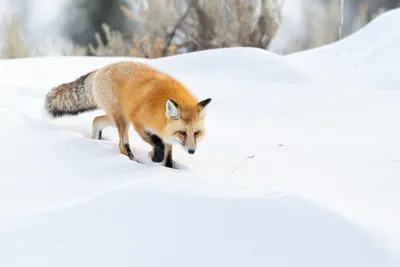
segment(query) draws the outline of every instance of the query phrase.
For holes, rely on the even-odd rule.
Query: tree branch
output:
[[[191,1],[189,5],[184,13],[179,19],[176,23],[171,32],[166,36],[165,45],[163,49],[163,54],[164,56],[167,52],[169,47],[170,46],[174,36],[175,36],[177,30],[181,24],[186,18],[190,12],[191,8],[193,7],[194,1]]]

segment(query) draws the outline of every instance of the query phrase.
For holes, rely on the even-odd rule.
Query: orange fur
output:
[[[135,75],[125,75],[124,71],[120,71],[117,67],[112,74],[116,84],[115,91],[117,95],[124,114],[136,127],[141,128],[145,126],[150,127],[163,138],[164,130],[168,120],[165,114],[165,104],[168,99],[172,99],[181,107],[181,111],[186,113],[184,117],[190,117],[191,122],[199,119],[196,107],[198,101],[179,81],[165,74],[155,70],[147,66],[141,65],[137,68],[137,63],[129,63]]]
[[[112,125],[117,127],[119,134],[119,147],[121,152],[133,160],[136,160],[129,146],[128,127],[131,123],[143,140],[154,146],[150,155],[155,162],[162,162],[165,166],[173,164],[167,161],[172,152],[171,141],[176,141],[185,147],[190,154],[194,153],[197,141],[204,135],[205,131],[203,123],[204,116],[203,109],[211,102],[210,98],[199,102],[188,90],[183,84],[173,77],[142,63],[124,61],[111,64],[95,71],[88,76],[92,80],[88,82],[81,78],[80,89],[74,91],[92,96],[95,104],[106,112],[105,115],[96,117],[93,121],[92,138],[101,139],[101,133],[104,128]],[[77,82],[64,85],[64,87],[77,86]],[[160,153],[165,153],[161,157]]]

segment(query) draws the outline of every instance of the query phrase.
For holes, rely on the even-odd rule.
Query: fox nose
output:
[[[195,152],[195,150],[193,149],[189,149],[188,152],[190,154],[194,154]]]

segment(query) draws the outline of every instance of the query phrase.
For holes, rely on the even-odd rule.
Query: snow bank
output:
[[[97,266],[278,266],[400,266],[400,213],[398,209],[400,185],[400,126],[398,122],[400,90],[395,90],[397,76],[393,71],[393,65],[376,52],[374,56],[383,61],[375,75],[365,72],[347,70],[352,79],[334,71],[318,49],[286,57],[251,48],[234,48],[209,51],[145,61],[183,80],[197,97],[212,97],[207,120],[208,136],[199,146],[195,155],[189,155],[177,146],[173,157],[182,167],[178,170],[170,170],[150,163],[140,164],[130,161],[118,151],[116,129],[105,129],[103,141],[89,139],[91,121],[100,111],[55,120],[43,119],[43,98],[51,87],[75,78],[89,71],[123,58],[37,58],[0,61],[0,149],[0,266]],[[130,129],[131,143],[139,159],[145,160],[149,147]],[[319,59],[321,76],[306,65]],[[373,23],[393,17],[390,12]],[[379,86],[383,76],[387,82],[385,89]],[[323,69],[329,69],[330,80]]]
[[[216,50],[210,50],[175,56],[173,60],[169,58],[162,58],[155,61],[153,65],[162,70],[177,75],[187,75],[192,76],[201,74],[208,77],[229,78],[233,76],[237,78],[250,79],[267,80],[271,82],[280,82],[284,81],[290,76],[292,81],[303,82],[312,81],[313,77],[303,69],[299,68],[291,62],[280,56],[264,50],[260,49],[245,47],[247,48],[224,48]]]
[[[227,49],[210,50],[175,56],[171,59],[170,57],[162,58],[155,60],[151,60],[136,58],[134,60],[139,61],[148,63],[161,70],[173,75],[188,76],[201,76],[225,78],[229,78],[233,75],[245,79],[267,79],[270,81],[284,81],[290,75],[291,79],[300,82],[312,81],[313,77],[303,69],[299,68],[290,61],[280,56],[261,49],[251,48],[231,48]],[[100,58],[95,57],[88,61],[86,57],[47,57],[43,58],[35,58],[4,60],[0,60],[0,73],[7,76],[7,82],[23,86],[28,86],[33,78],[43,87],[49,87],[61,81],[66,82],[79,76],[83,73],[91,71],[107,64],[122,60],[132,60],[134,59],[126,57],[115,58],[105,57]],[[63,66],[75,66],[70,70],[65,72]],[[24,73],[24,79],[21,79],[21,73]]]
[[[343,266],[395,266],[388,253],[378,247],[368,235],[336,214],[331,213],[299,197],[281,195],[273,196],[260,196],[248,194],[239,194],[230,188],[205,185],[204,181],[180,175],[167,175],[146,179],[130,183],[81,205],[41,215],[27,221],[23,227],[15,227],[0,237],[8,242],[0,242],[0,263],[4,266],[121,266],[252,266]]]
[[[397,52],[400,46],[400,29],[397,34],[390,39],[378,46],[369,54],[366,60],[366,65],[372,68],[377,68],[394,69],[398,70],[400,59],[400,53]]]
[[[315,69],[326,68],[333,68],[339,69],[344,68],[357,69],[364,66],[369,68],[374,67],[381,68],[385,65],[398,61],[396,50],[400,44],[400,29],[394,25],[399,25],[400,21],[400,9],[394,9],[380,15],[358,31],[347,37],[337,42],[303,52],[288,55],[289,58],[295,61],[301,61],[302,64]]]

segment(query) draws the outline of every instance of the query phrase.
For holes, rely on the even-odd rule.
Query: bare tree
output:
[[[158,39],[163,44],[162,55],[166,55],[171,45],[176,46],[179,51],[186,52],[223,47],[240,46],[250,46],[266,49],[276,32],[280,24],[282,3],[278,0],[217,0],[213,1],[205,0],[167,0],[163,1],[149,0],[145,6],[142,0],[131,0],[130,9],[124,6],[121,7],[127,17],[136,23],[139,29],[135,34],[139,36],[150,34],[151,38]]]

